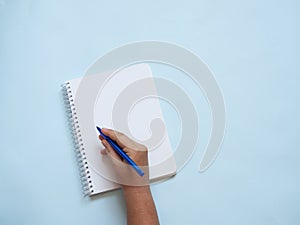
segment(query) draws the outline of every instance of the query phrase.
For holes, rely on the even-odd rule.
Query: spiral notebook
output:
[[[115,128],[115,125],[126,122],[131,133],[138,140],[146,140],[151,136],[151,132],[149,122],[155,118],[164,121],[158,98],[141,98],[140,101],[131,103],[129,112],[124,112],[128,121],[123,118],[114,118],[114,125],[112,120],[112,116],[115,105],[119,97],[123,97],[122,102],[129,100],[124,93],[129,92],[134,94],[137,88],[133,85],[139,85],[139,81],[147,79],[147,89],[151,90],[152,94],[157,93],[155,87],[150,66],[146,64],[138,64],[126,68],[112,75],[108,73],[97,74],[67,81],[63,86],[63,90],[65,103],[68,114],[68,118],[75,145],[76,155],[78,159],[81,181],[83,188],[84,195],[90,196],[119,188],[121,186],[102,174],[107,169],[105,157],[100,154],[100,150],[104,148],[98,139],[98,135],[95,126]],[[150,170],[150,181],[154,181],[173,176],[176,172],[176,163],[167,132],[164,132],[164,138],[154,147],[149,149],[148,155]],[[82,88],[83,78],[85,88]],[[97,93],[96,97],[90,92]],[[93,108],[93,113],[90,112]],[[136,95],[141,94],[137,92]]]

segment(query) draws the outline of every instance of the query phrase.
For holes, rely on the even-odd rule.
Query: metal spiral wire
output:
[[[62,91],[67,114],[67,120],[68,120],[72,135],[74,144],[76,157],[78,164],[79,168],[79,172],[81,180],[83,192],[84,196],[90,195],[94,192],[89,169],[86,156],[85,149],[83,145],[83,143],[78,119],[74,102],[74,98],[73,94],[71,90],[70,84],[71,83],[67,82],[66,83],[62,85]]]

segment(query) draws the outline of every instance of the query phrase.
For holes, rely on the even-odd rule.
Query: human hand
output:
[[[146,146],[137,143],[122,133],[109,129],[101,129],[103,133],[117,143],[122,149],[145,173],[143,177],[139,176],[134,169],[123,160],[106,140],[101,135],[99,137],[105,149],[102,150],[101,153],[110,157],[114,169],[116,173],[117,183],[122,185],[127,211],[127,224],[136,224],[159,225],[158,217],[149,185],[148,151]]]
[[[132,140],[124,134],[120,132],[111,129],[101,128],[102,132],[116,142],[129,157],[144,171],[145,175],[142,177],[138,176],[131,166],[126,163],[123,158],[121,158],[118,154],[106,140],[100,135],[99,136],[102,143],[105,148],[100,152],[104,155],[108,155],[110,158],[114,169],[116,173],[117,182],[122,185],[137,186],[143,186],[149,184],[149,179],[148,156],[148,151],[147,147]]]

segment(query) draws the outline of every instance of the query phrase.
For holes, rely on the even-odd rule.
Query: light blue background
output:
[[[202,58],[212,69],[225,97],[227,112],[227,130],[222,149],[215,163],[204,173],[198,173],[199,162],[209,133],[206,104],[199,104],[198,111],[203,110],[201,139],[196,152],[189,163],[175,178],[153,186],[152,190],[162,224],[180,225],[185,224],[230,224],[280,224],[291,225],[300,224],[300,166],[299,135],[300,93],[299,55],[300,49],[300,1],[222,1],[218,0],[196,1],[76,1],[0,0],[0,135],[1,139],[0,164],[0,224],[124,224],[126,220],[124,204],[121,190],[94,199],[82,198],[79,178],[59,86],[66,80],[83,75],[87,67],[99,57],[114,48],[133,41],[154,39],[176,43],[190,49]],[[177,129],[168,119],[168,129]],[[176,142],[176,134],[172,135],[172,144]],[[193,101],[198,101],[194,92]]]

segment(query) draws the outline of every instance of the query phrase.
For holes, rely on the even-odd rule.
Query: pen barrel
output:
[[[144,174],[143,170],[139,167],[136,165],[132,165],[133,167],[140,176],[143,176]]]

